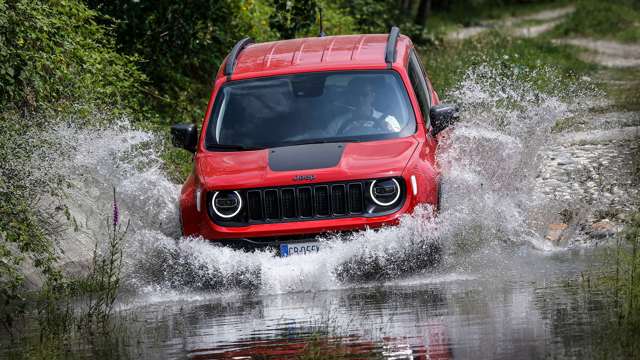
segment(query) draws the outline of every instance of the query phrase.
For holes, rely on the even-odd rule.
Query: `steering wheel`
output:
[[[364,127],[364,121],[356,120],[354,122],[353,117],[351,119],[345,120],[337,130],[337,134],[344,135],[350,135],[344,133],[348,131],[346,130],[351,130],[356,127]],[[366,121],[371,121],[375,124],[370,127],[366,127],[376,131],[377,132],[383,132],[387,130],[386,126],[384,125],[384,118],[376,119],[372,117]]]

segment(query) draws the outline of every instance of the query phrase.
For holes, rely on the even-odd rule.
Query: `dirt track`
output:
[[[576,9],[573,5],[564,7],[542,11],[523,16],[511,17],[502,20],[482,22],[480,26],[465,27],[449,33],[446,38],[450,40],[463,40],[477,35],[483,32],[494,28],[503,29],[507,32],[515,36],[526,37],[534,37],[551,30],[562,21],[562,18],[571,13]],[[526,23],[532,21],[540,22],[541,23],[533,25]]]
[[[554,42],[559,43],[573,45],[588,50],[581,54],[581,58],[586,61],[610,67],[640,67],[640,44],[623,44],[612,41],[602,40],[597,40],[586,38],[573,38],[571,39],[560,39]]]

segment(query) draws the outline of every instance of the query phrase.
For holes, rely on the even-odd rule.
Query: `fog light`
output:
[[[212,208],[216,215],[226,219],[231,218],[237,215],[240,211],[242,207],[242,201],[241,197],[237,191],[228,192],[226,191],[224,192],[215,192],[212,198],[211,204]]]
[[[377,180],[373,181],[370,187],[370,194],[371,198],[377,205],[382,206],[389,206],[395,203],[399,199],[400,195],[400,186],[396,179],[388,179],[379,181]]]

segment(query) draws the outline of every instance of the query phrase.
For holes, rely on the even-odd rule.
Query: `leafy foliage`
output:
[[[270,27],[278,33],[282,39],[292,39],[299,33],[307,32],[314,24],[316,20],[317,5],[315,0],[272,0],[273,7],[273,11],[270,16],[269,21]]]
[[[389,31],[390,26],[396,22],[398,15],[398,4],[394,2],[390,1],[362,0],[343,0],[341,4],[341,8],[345,9],[354,20],[359,31],[363,33],[385,33]]]
[[[88,109],[98,103],[111,106],[138,107],[141,97],[138,89],[144,78],[135,66],[134,58],[116,53],[112,39],[107,36],[105,27],[97,25],[94,21],[96,13],[77,0],[43,1],[10,0],[0,2],[0,107],[13,107],[24,111],[47,110],[68,110],[72,106]]]
[[[15,315],[23,311],[24,301],[21,295],[24,278],[21,267],[27,258],[52,284],[60,280],[60,274],[55,265],[56,256],[54,242],[60,228],[56,210],[52,210],[45,198],[56,194],[57,187],[61,180],[48,172],[46,168],[38,169],[31,166],[35,156],[34,145],[46,147],[50,150],[57,151],[57,146],[34,138],[32,128],[43,124],[35,118],[27,127],[12,117],[5,114],[0,116],[0,304],[0,322],[10,326]]]
[[[249,19],[251,7],[247,2],[236,0],[196,0],[185,3],[165,0],[159,1],[144,1],[134,2],[126,0],[103,1],[99,0],[89,0],[87,4],[108,16],[102,20],[114,26],[119,50],[130,56],[138,56],[145,60],[140,65],[141,70],[148,76],[152,86],[149,90],[147,99],[159,113],[165,115],[164,121],[171,123],[182,121],[193,122],[202,118],[215,71],[236,41],[252,32]]]
[[[64,154],[65,149],[41,136],[41,132],[61,122],[60,113],[86,113],[107,105],[113,111],[136,112],[143,108],[141,90],[145,77],[137,70],[134,57],[122,55],[116,52],[113,40],[107,34],[108,28],[97,24],[94,20],[97,14],[78,0],[25,1],[21,0],[0,1],[0,304],[0,321],[9,325],[25,304],[22,296],[24,277],[21,269],[26,262],[45,277],[47,289],[56,289],[62,275],[56,266],[57,254],[55,243],[65,224],[65,208],[60,199],[66,181],[56,174],[46,163],[48,153]]]

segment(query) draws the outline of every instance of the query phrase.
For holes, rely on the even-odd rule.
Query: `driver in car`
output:
[[[347,94],[351,99],[351,103],[349,107],[351,111],[330,124],[331,132],[337,136],[364,135],[394,133],[400,132],[402,128],[400,122],[393,115],[385,113],[374,108],[374,103],[376,95],[373,84],[365,78],[357,77],[350,81],[347,87]]]

